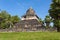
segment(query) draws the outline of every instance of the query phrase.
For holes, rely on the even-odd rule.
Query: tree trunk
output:
[[[58,23],[57,28],[57,32],[60,32],[60,21],[58,17]]]
[[[60,32],[60,27],[57,27],[57,32]]]
[[[50,23],[46,23],[47,28],[49,28]]]

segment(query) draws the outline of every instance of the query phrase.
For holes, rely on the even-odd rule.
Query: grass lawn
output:
[[[0,40],[60,40],[60,33],[56,32],[13,32],[9,33],[0,33]]]

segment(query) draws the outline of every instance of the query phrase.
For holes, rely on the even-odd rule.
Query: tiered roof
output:
[[[32,8],[31,6],[26,12],[26,14],[21,17],[32,16],[37,16],[35,17],[39,18],[35,13],[35,12]]]

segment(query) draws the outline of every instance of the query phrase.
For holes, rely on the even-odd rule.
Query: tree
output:
[[[60,32],[60,0],[52,0],[52,4],[50,5],[49,14],[52,18],[53,19],[54,27],[57,27],[57,31]]]
[[[0,14],[0,27],[1,29],[1,24],[3,20],[3,18]]]
[[[45,20],[44,20],[46,24],[46,28],[49,28],[50,26],[51,21],[51,17],[47,15],[45,18]]]
[[[20,18],[16,15],[17,16],[12,16],[7,12],[4,10],[0,12],[0,29],[11,28],[12,28],[14,24],[20,21]]]
[[[11,19],[11,15],[7,12],[3,10],[2,12],[1,10],[0,17],[0,28],[6,29],[4,28],[8,28],[11,27],[7,25],[7,24],[11,25],[11,23],[12,23],[10,19]],[[10,24],[9,23],[10,21]]]
[[[39,17],[39,21],[42,25],[44,28],[44,21],[40,18]]]
[[[44,21],[40,18],[39,17],[39,22],[44,25]]]
[[[12,19],[11,17],[12,20],[11,19],[12,22],[14,24],[20,21],[20,18],[16,15],[17,16],[12,16]]]

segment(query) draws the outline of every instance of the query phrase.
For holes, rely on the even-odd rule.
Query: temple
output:
[[[33,31],[40,30],[43,26],[43,24],[39,22],[39,17],[36,15],[34,10],[30,7],[26,12],[26,14],[22,16],[21,21],[20,22],[15,24],[16,29],[20,31]]]
[[[38,20],[39,19],[37,15],[36,15],[34,10],[31,8],[29,8],[26,13],[27,14],[23,15],[21,20],[30,20],[34,19]]]

